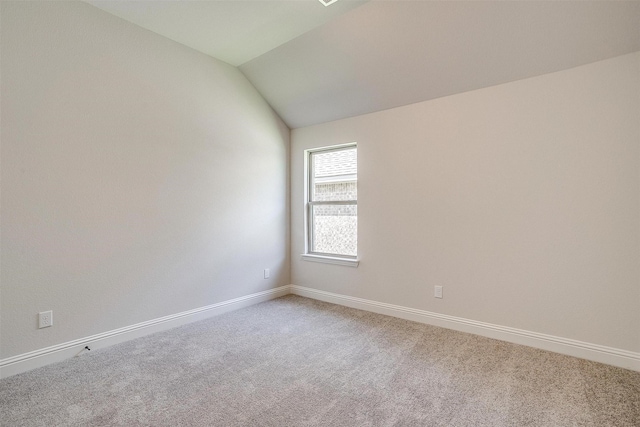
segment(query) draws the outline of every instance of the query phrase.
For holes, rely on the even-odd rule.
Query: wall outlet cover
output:
[[[39,324],[39,328],[44,328],[49,327],[53,325],[53,318],[52,311],[44,311],[46,312],[41,312],[38,314]]]

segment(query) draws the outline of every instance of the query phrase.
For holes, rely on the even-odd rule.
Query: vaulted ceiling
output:
[[[363,4],[367,0],[344,0],[326,7],[316,0],[190,0],[184,1],[168,0],[85,0],[90,4],[138,25],[235,66],[240,65],[267,52],[280,45],[338,16]]]
[[[155,32],[239,67],[291,129],[413,103],[565,69],[640,50],[640,1],[519,1],[428,1],[378,0],[366,1],[340,0],[327,8],[316,0],[202,1],[110,1],[88,0],[91,4]]]

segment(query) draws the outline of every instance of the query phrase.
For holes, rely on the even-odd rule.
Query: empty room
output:
[[[454,1],[404,0],[0,1],[0,426],[640,426],[640,1]]]

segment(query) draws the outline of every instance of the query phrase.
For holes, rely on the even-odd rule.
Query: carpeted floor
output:
[[[104,349],[0,381],[0,424],[7,426],[415,426],[640,426],[640,373],[508,343],[293,296],[287,296],[244,309]]]

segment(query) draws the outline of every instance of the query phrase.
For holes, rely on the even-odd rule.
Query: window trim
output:
[[[310,254],[306,253],[301,255],[302,260],[321,263],[341,265],[346,266],[358,268],[359,264],[359,259],[352,259],[337,257],[330,256],[326,255]]]
[[[357,148],[357,142],[351,142],[349,143],[304,150],[304,169],[305,173],[304,198],[304,252],[301,256],[303,260],[308,261],[334,264],[357,267],[359,263],[358,256],[316,252],[311,251],[313,243],[313,226],[311,218],[313,206],[326,205],[353,205],[357,206],[357,200],[323,201],[311,201],[312,189],[314,182],[310,160],[313,154],[329,151],[336,151]]]

